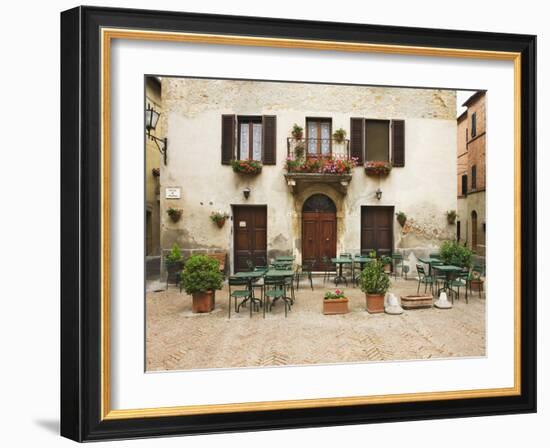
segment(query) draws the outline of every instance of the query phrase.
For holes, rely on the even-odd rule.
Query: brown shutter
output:
[[[392,120],[392,165],[395,167],[405,167],[405,124],[404,120]]]
[[[362,165],[364,158],[364,118],[350,118],[350,157],[358,157],[358,163]]]
[[[222,115],[221,157],[221,164],[230,164],[231,160],[235,158],[235,115]]]
[[[263,123],[262,142],[263,154],[262,161],[264,165],[276,165],[276,116],[263,116]]]

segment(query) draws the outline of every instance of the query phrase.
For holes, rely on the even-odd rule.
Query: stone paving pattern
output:
[[[216,293],[216,309],[210,314],[192,314],[191,309],[191,298],[172,284],[167,291],[154,292],[149,289],[146,295],[146,368],[151,371],[320,364],[483,356],[486,352],[485,327],[485,295],[474,292],[466,305],[463,289],[460,298],[450,310],[427,309],[407,310],[401,315],[369,314],[365,309],[365,296],[359,288],[341,286],[350,300],[350,314],[326,316],[322,314],[322,299],[325,291],[333,288],[328,283],[324,286],[321,278],[316,278],[313,291],[302,281],[292,310],[285,319],[283,303],[277,303],[264,320],[261,312],[250,317],[248,308],[242,308],[239,314],[232,313],[228,320],[227,287]],[[393,279],[390,292],[400,295],[416,293],[416,280]]]

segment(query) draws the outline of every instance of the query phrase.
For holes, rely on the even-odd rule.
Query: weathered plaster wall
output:
[[[158,177],[153,176],[152,169],[160,167],[160,154],[155,144],[152,140],[148,139],[146,141],[145,174],[145,180],[146,210],[151,213],[151,218],[146,229],[146,238],[150,238],[146,248],[147,255],[160,255],[160,207],[159,198],[160,182]],[[151,79],[146,79],[145,87],[146,95],[146,104],[150,104],[156,110],[162,113],[162,108],[161,87],[159,82]],[[154,133],[156,136],[164,136],[162,119],[160,120]]]
[[[337,204],[337,251],[358,252],[360,247],[360,206],[365,205],[395,205],[395,211],[404,211],[409,217],[409,226],[403,229],[395,222],[395,244],[406,252],[415,251],[420,256],[437,247],[441,240],[454,237],[454,229],[446,224],[445,211],[456,208],[456,97],[453,91],[261,82],[162,78],[163,105],[170,148],[168,166],[161,169],[161,186],[182,186],[182,200],[166,200],[161,194],[162,246],[166,250],[175,242],[188,251],[225,249],[232,253],[232,223],[228,222],[221,230],[209,221],[209,214],[216,209],[231,213],[231,206],[237,204],[268,204],[268,254],[272,256],[280,252],[295,252],[300,258],[301,242],[301,206],[310,194],[325,193]],[[289,191],[284,176],[284,163],[287,153],[286,141],[294,122],[304,127],[307,116],[316,117],[332,117],[333,130],[342,127],[349,133],[350,117],[406,119],[406,163],[404,168],[395,168],[386,179],[367,177],[362,168],[356,168],[346,196],[325,184],[312,185],[294,197]],[[250,177],[235,174],[230,167],[220,164],[221,114],[277,115],[277,166],[264,166],[260,176]],[[180,206],[183,210],[182,220],[176,224],[172,223],[164,211],[168,206]],[[242,192],[246,186],[251,190],[250,198],[245,201]],[[379,186],[384,194],[379,202],[375,197],[375,191]]]

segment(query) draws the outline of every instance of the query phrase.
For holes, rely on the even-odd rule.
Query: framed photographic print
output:
[[[88,7],[78,7],[61,14],[62,322],[61,434],[78,441],[302,427],[532,412],[536,412],[536,345],[535,36]]]

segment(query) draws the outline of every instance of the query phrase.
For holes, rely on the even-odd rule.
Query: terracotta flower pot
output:
[[[385,294],[366,294],[366,308],[369,313],[384,313],[384,302]]]
[[[471,282],[471,287],[472,291],[483,291],[483,280],[479,279],[472,279]]]
[[[212,291],[201,292],[192,294],[192,313],[205,313],[210,312],[214,309],[215,305],[215,291],[211,290]]]
[[[349,312],[348,305],[349,301],[346,297],[338,299],[327,299],[323,300],[323,314],[327,315],[340,314],[345,314]]]
[[[225,222],[225,218],[221,218],[216,221],[217,226],[220,228],[222,228],[224,226]]]

